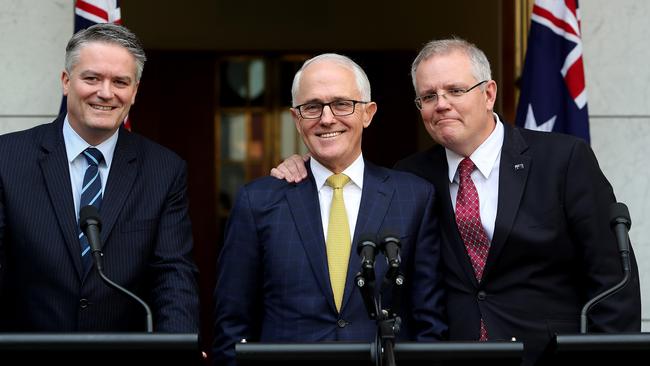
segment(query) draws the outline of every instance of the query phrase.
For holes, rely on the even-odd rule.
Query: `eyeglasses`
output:
[[[366,104],[371,102],[351,100],[337,100],[327,103],[319,103],[313,102],[300,105],[294,107],[299,113],[302,118],[307,119],[317,119],[321,117],[325,106],[329,106],[331,111],[334,116],[346,116],[354,113],[356,104]]]
[[[443,93],[438,94],[434,93],[428,94],[415,98],[415,103],[418,109],[422,110],[426,107],[431,105],[435,105],[438,101],[440,96],[450,101],[457,99],[461,97],[477,87],[489,81],[487,80],[483,80],[471,87],[466,89],[458,88],[454,88],[447,90],[443,90]]]

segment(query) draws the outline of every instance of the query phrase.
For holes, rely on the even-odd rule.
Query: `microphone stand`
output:
[[[131,298],[142,305],[145,310],[146,316],[146,332],[151,333],[153,332],[153,328],[152,313],[149,306],[144,301],[134,294],[125,288],[119,285],[107,277],[104,273],[99,261],[96,259],[104,254],[100,252],[95,252],[94,255],[95,255],[96,265],[97,272],[102,280],[110,287],[118,291]]]
[[[381,292],[379,296],[386,291],[391,290],[392,306],[390,309],[380,309],[381,316],[378,320],[378,329],[379,341],[383,351],[382,364],[389,366],[396,366],[394,350],[396,337],[399,333],[401,328],[401,318],[398,314],[400,310],[401,306],[402,291],[405,280],[404,276],[398,268],[389,268],[386,276],[382,284]],[[379,305],[381,308],[381,300],[379,300]]]
[[[582,308],[580,318],[580,334],[587,334],[587,315],[593,306],[608,297],[622,289],[629,281],[631,276],[630,272],[631,268],[629,256],[629,249],[626,250],[621,250],[620,253],[624,276],[622,280],[614,286],[602,292],[587,302]],[[629,248],[629,238],[626,237],[627,244],[627,248]]]
[[[631,226],[631,222],[629,212],[626,205],[620,202],[616,202],[611,204],[609,209],[610,213],[610,225],[615,234],[621,261],[622,268],[624,275],[623,279],[611,288],[607,289],[590,300],[583,306],[580,317],[580,330],[581,334],[587,333],[587,314],[594,305],[622,289],[628,282],[631,276],[630,249],[631,247],[628,232]]]
[[[360,289],[364,303],[370,319],[376,320],[377,330],[377,334],[375,338],[375,347],[377,358],[373,360],[376,366],[396,366],[394,350],[396,336],[399,332],[401,327],[401,319],[398,315],[401,304],[401,294],[405,279],[402,273],[397,269],[390,268],[382,284],[381,291],[376,298],[375,293],[375,288],[374,273],[371,275],[365,271],[362,266],[362,271],[358,273],[355,278],[355,284]],[[393,305],[391,309],[382,309],[381,298],[381,293],[390,289],[392,294]]]

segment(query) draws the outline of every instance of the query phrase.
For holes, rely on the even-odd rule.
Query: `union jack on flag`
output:
[[[119,0],[77,0],[75,3],[74,34],[95,24],[102,23],[109,23],[122,24],[121,11],[119,4]],[[60,110],[60,114],[65,114],[67,109],[66,106],[66,99],[64,96]],[[128,116],[127,116],[124,122],[126,128],[130,130],[130,122]]]
[[[526,58],[521,81],[521,92],[517,111],[516,124],[529,129],[565,133],[580,137],[589,142],[590,138],[583,60],[583,47],[581,39],[580,16],[577,0],[535,0],[532,13]]]

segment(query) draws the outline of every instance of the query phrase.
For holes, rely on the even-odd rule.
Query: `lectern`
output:
[[[377,351],[374,343],[322,342],[324,343],[241,343],[236,345],[236,354],[238,366],[260,366],[270,364],[320,366],[330,365],[339,366],[349,366],[377,365]],[[417,365],[472,366],[479,364],[483,366],[519,366],[522,360],[523,344],[519,342],[399,342],[395,344],[395,354],[396,364],[400,366],[413,366]]]
[[[140,363],[144,365],[199,365],[201,361],[197,334],[132,333],[0,333],[0,359],[11,360],[17,364],[34,365],[59,364],[68,366],[75,365],[106,365],[117,366],[134,365]]]
[[[591,334],[557,335],[551,340],[538,365],[588,365],[592,366],[605,365],[609,366],[616,365],[650,365],[650,333]]]

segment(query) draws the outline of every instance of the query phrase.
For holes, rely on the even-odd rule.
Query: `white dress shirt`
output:
[[[496,125],[494,130],[489,136],[472,154],[469,158],[474,162],[476,169],[470,174],[479,195],[479,205],[481,221],[488,238],[491,241],[493,237],[498,205],[499,171],[500,156],[504,138],[504,128],[498,116],[494,114]],[[457,171],[460,163],[465,157],[445,148],[448,165],[450,195],[454,211],[456,207],[456,202],[459,186],[459,175]]]
[[[351,241],[354,240],[354,233],[361,199],[363,183],[364,164],[362,153],[356,160],[342,172],[350,178],[350,182],[344,186],[343,190],[344,202],[349,223]],[[312,158],[310,162],[310,168],[315,180],[319,195],[319,201],[324,235],[326,240],[330,209],[333,193],[333,189],[325,184],[328,177],[334,173],[319,163],[316,159]]]
[[[98,166],[102,187],[102,196],[105,189],[115,148],[117,142],[119,130],[106,140],[98,145],[94,146],[90,145],[73,130],[69,123],[67,115],[66,115],[63,126],[63,136],[68,160],[71,184],[75,209],[78,217],[80,207],[81,189],[85,172],[88,165],[86,158],[82,155],[83,151],[89,147],[96,147],[103,155],[104,159]]]

